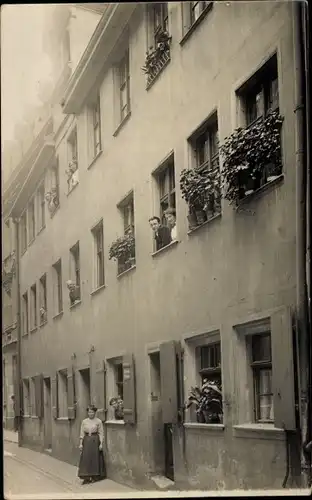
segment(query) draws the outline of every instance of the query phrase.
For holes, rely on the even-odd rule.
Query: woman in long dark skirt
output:
[[[83,484],[93,482],[105,478],[105,472],[103,450],[103,437],[104,437],[102,421],[96,417],[97,408],[93,405],[87,408],[88,417],[82,421],[81,427],[79,448],[81,452],[78,473],[78,477],[83,480]]]

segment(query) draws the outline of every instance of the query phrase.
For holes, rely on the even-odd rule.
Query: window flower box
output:
[[[161,71],[170,59],[170,47],[171,37],[167,31],[161,29],[158,33],[156,39],[155,47],[150,47],[146,54],[145,64],[142,68],[143,72],[147,75],[147,87],[151,84]]]
[[[111,245],[109,251],[109,260],[113,259],[118,262],[118,274],[120,274],[127,270],[131,268],[135,265],[135,238],[132,232],[130,232],[116,239]]]
[[[240,200],[268,182],[273,180],[280,175],[282,171],[281,148],[281,141],[280,132],[283,119],[277,111],[269,111],[266,117],[256,120],[252,125],[247,128],[238,128],[228,137],[220,148],[220,152],[224,159],[222,174],[222,183],[225,190],[225,198],[231,202],[237,204]]]
[[[48,203],[48,209],[50,212],[52,216],[54,212],[55,212],[59,205],[59,197],[58,188],[56,187],[52,187],[50,191],[46,193],[45,198]]]

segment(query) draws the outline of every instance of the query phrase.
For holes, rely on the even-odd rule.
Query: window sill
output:
[[[239,211],[241,207],[248,203],[253,199],[257,199],[267,191],[273,189],[279,184],[283,182],[284,178],[284,174],[281,174],[272,181],[268,182],[253,192],[244,197],[238,201],[236,208],[236,211]]]
[[[70,310],[74,309],[82,303],[82,302],[81,300],[77,300],[75,303],[70,306]]]
[[[66,193],[67,197],[78,187],[79,183],[79,180],[75,185],[73,185],[71,189]]]
[[[156,257],[163,252],[164,252],[176,246],[179,242],[178,240],[175,240],[173,241],[167,245],[163,247],[155,252],[154,251],[151,255],[153,258]]]
[[[221,218],[222,217],[222,213],[220,212],[212,217],[208,220],[206,221],[202,224],[195,227],[191,229],[187,232],[188,235],[192,235],[195,232],[202,228],[207,226],[209,224],[216,220]]]
[[[125,116],[117,127],[113,135],[115,138],[119,133],[120,131],[125,125],[130,118],[131,116],[131,112],[130,110],[126,116]]]
[[[30,247],[33,243],[35,241],[35,237],[33,237],[32,240],[30,240],[29,244],[28,242],[28,247]]]
[[[216,432],[223,432],[225,427],[224,424],[210,424],[187,422],[185,423],[184,424],[184,428],[189,429],[202,430]]]
[[[205,8],[200,15],[196,20],[190,27],[180,42],[180,44],[182,47],[185,43],[191,36],[198,26],[204,20],[208,13],[211,9],[213,5],[213,4],[212,0]]]
[[[41,323],[40,322],[39,328],[41,328],[45,326],[48,322],[47,320],[45,321]]]
[[[60,311],[60,312],[53,316],[53,320],[57,320],[57,319],[61,318],[64,312],[62,311]]]
[[[46,226],[45,227],[45,223],[38,231],[37,234],[37,236],[44,230]]]
[[[34,415],[33,416],[32,414],[31,419],[37,420],[40,418],[38,416]]]
[[[274,439],[275,440],[285,440],[285,433],[283,429],[275,428],[273,424],[263,424],[252,423],[248,424],[237,425],[233,426],[234,436],[238,438],[264,439],[270,440]]]
[[[133,265],[133,266],[119,274],[117,276],[118,279],[122,277],[127,274],[136,269],[136,265]]]
[[[101,156],[103,151],[102,152],[102,148],[91,161],[88,167],[87,168],[88,170],[96,163],[98,158]]]
[[[32,328],[30,331],[31,334],[37,331],[38,327],[37,329],[37,325],[36,327]]]
[[[93,296],[97,295],[100,291],[106,288],[106,287],[105,283],[104,285],[102,285],[92,291],[91,291],[90,295]]]
[[[68,417],[57,417],[59,418],[55,419],[56,421],[61,422],[65,422],[69,421]]]
[[[22,337],[24,337],[28,336],[29,332],[28,331],[23,333],[22,332]]]
[[[110,425],[108,426],[112,425],[123,426],[125,425],[125,421],[123,420],[108,420],[103,423],[106,425]]]
[[[21,251],[21,257],[26,253],[27,249],[27,247],[25,248]]]
[[[150,89],[154,84],[166,67],[167,67],[171,60],[170,55],[169,56],[167,60],[163,65],[156,75],[155,75],[149,83],[147,83],[146,87],[146,91],[150,90]]]

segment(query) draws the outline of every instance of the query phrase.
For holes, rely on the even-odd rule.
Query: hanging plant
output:
[[[109,260],[113,259],[117,261],[121,259],[126,261],[134,258],[135,254],[135,238],[132,233],[128,233],[116,239],[111,245],[109,251]]]
[[[212,170],[207,168],[199,170],[197,167],[193,169],[183,169],[180,176],[180,186],[182,198],[186,201],[189,207],[190,211],[207,210],[210,200],[214,199],[220,188],[220,173],[218,168]]]
[[[222,180],[222,186],[225,191],[225,198],[232,203],[236,203],[247,194],[260,186],[262,181],[264,184],[268,179],[276,176],[280,174],[282,169],[280,131],[283,119],[277,111],[270,111],[266,117],[262,120],[257,121],[253,126],[245,129],[239,127],[228,137],[220,148],[220,152],[223,157]]]

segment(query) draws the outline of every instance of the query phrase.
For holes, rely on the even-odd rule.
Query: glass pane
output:
[[[200,348],[201,354],[201,369],[211,368],[215,368],[220,367],[221,363],[221,344],[219,343],[215,343],[217,344],[213,344],[206,346],[204,346]]]
[[[278,83],[278,79],[276,78],[275,80],[271,81],[269,85],[267,98],[266,101],[266,111],[270,110],[268,109],[273,109],[273,110],[279,107],[279,98]]]
[[[265,334],[267,335],[254,335],[252,338],[252,359],[254,362],[261,361],[271,361],[271,338],[270,334]]]
[[[218,153],[219,142],[218,129],[216,125],[211,131],[210,138],[210,147],[211,151],[210,152],[210,156],[212,157]]]
[[[272,394],[272,369],[261,369],[259,373],[259,394],[261,395],[268,394]]]
[[[161,198],[167,194],[166,183],[166,171],[159,176],[159,188],[160,198]]]
[[[268,420],[273,421],[274,419],[273,406],[273,396],[271,395],[267,395],[265,396],[259,396],[259,420]]]
[[[208,159],[208,142],[209,138],[207,133],[206,133],[204,134],[203,134],[197,139],[195,149],[196,147],[196,152],[197,166],[199,166],[205,163]]]

